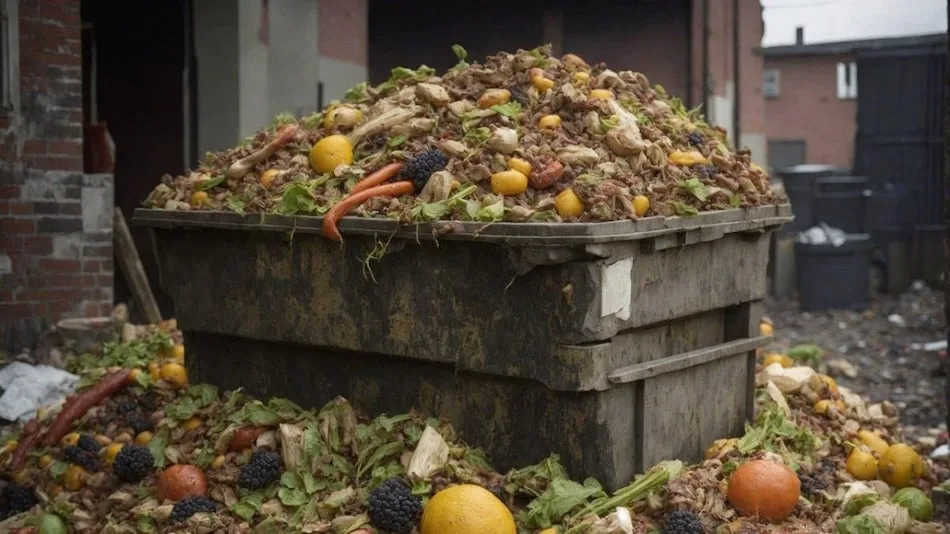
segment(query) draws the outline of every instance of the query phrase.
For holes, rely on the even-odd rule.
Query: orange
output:
[[[185,387],[188,383],[187,371],[180,363],[166,363],[161,367],[159,376],[163,380],[175,387],[179,389]]]
[[[464,484],[451,487],[437,493],[425,506],[420,524],[420,534],[516,534],[517,530],[513,516],[507,507],[494,494],[477,485]]]
[[[650,207],[650,202],[649,198],[643,195],[638,195],[633,198],[633,206],[637,217],[642,217],[646,214]]]
[[[566,218],[579,216],[583,213],[585,208],[583,203],[573,190],[569,188],[558,194],[555,198],[555,209],[560,216]]]
[[[729,478],[727,498],[730,504],[744,515],[755,516],[774,522],[782,521],[791,514],[797,505],[800,495],[800,481],[795,472],[783,464],[767,460],[754,460],[741,465]]]

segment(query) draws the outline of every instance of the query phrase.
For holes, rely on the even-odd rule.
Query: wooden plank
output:
[[[759,335],[759,325],[763,312],[764,306],[761,301],[742,303],[727,309],[725,315],[725,339],[730,341],[739,339],[755,337]],[[755,387],[756,351],[749,351],[746,357],[746,420],[750,421],[754,418],[755,404]],[[768,335],[768,343],[773,338]]]
[[[125,219],[120,208],[115,207],[113,229],[116,247],[115,252],[116,257],[132,293],[136,304],[142,312],[146,320],[150,323],[156,323],[162,320],[160,311],[151,289],[139,255]]]
[[[623,384],[642,380],[678,371],[742,353],[752,351],[767,344],[771,337],[755,337],[728,342],[717,346],[700,349],[652,361],[621,368],[610,373],[608,377],[609,381],[614,384]]]

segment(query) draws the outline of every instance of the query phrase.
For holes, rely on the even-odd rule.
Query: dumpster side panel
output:
[[[605,341],[624,331],[764,298],[768,234],[729,234],[715,241],[676,244],[647,241],[629,243],[609,258],[600,258],[582,248],[573,251],[573,261],[537,267],[518,277],[508,248],[499,245],[445,241],[438,245],[391,242],[392,251],[366,267],[366,259],[380,244],[371,238],[348,238],[341,251],[340,246],[311,235],[294,236],[226,230],[198,231],[156,230],[161,248],[163,284],[175,300],[178,320],[190,330],[279,342],[389,355],[452,364],[463,370],[534,379],[558,390],[577,390],[581,381],[601,383],[608,365],[635,363],[598,361],[595,353],[589,359],[551,360],[559,345]]]

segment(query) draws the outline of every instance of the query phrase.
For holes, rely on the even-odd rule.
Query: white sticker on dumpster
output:
[[[633,258],[627,258],[602,267],[602,276],[601,317],[606,317],[615,314],[622,320],[628,319],[630,315],[630,305],[632,289],[632,276]]]

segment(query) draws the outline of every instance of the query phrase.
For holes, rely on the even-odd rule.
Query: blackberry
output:
[[[397,534],[407,534],[411,532],[422,511],[422,505],[421,500],[412,494],[410,488],[397,477],[386,481],[371,492],[368,501],[368,515],[372,524],[380,530]]]
[[[249,461],[240,471],[238,479],[238,485],[243,488],[252,489],[259,489],[267,486],[278,479],[281,475],[283,469],[281,456],[276,452],[264,450],[258,450],[253,452]]]
[[[96,441],[94,437],[87,434],[82,434],[79,438],[77,444],[79,448],[83,450],[88,452],[97,454],[101,448],[100,444]]]
[[[691,144],[698,147],[704,144],[705,140],[704,136],[698,131],[694,131],[689,134],[688,139]]]
[[[125,414],[136,411],[138,407],[134,402],[128,401],[123,401],[116,407],[116,412],[120,414]]]
[[[662,530],[662,534],[705,534],[705,528],[695,513],[691,511],[674,511],[667,514],[665,519],[665,523]]]
[[[38,500],[33,491],[28,487],[15,483],[10,483],[0,491],[0,521],[28,510],[37,504]]]
[[[402,171],[402,176],[414,182],[417,193],[421,191],[433,173],[443,170],[448,163],[448,157],[441,151],[436,149],[432,149],[417,155],[406,164]]]
[[[217,511],[217,506],[215,502],[206,496],[193,496],[182,499],[174,504],[170,517],[170,522],[175,523],[185,521],[197,513],[213,513]]]
[[[65,458],[67,462],[77,465],[89,472],[94,472],[98,471],[100,466],[97,454],[84,449],[78,446],[68,446],[64,451]]]
[[[818,478],[806,475],[799,475],[802,493],[808,495],[813,495],[826,488],[826,483],[822,480]]]
[[[151,431],[155,428],[151,420],[143,414],[141,414],[135,418],[131,419],[128,423],[129,426],[133,431],[136,435],[142,432]]]
[[[149,449],[135,445],[127,444],[118,452],[115,458],[113,466],[113,471],[120,480],[124,482],[131,483],[139,482],[154,470],[154,457]]]

